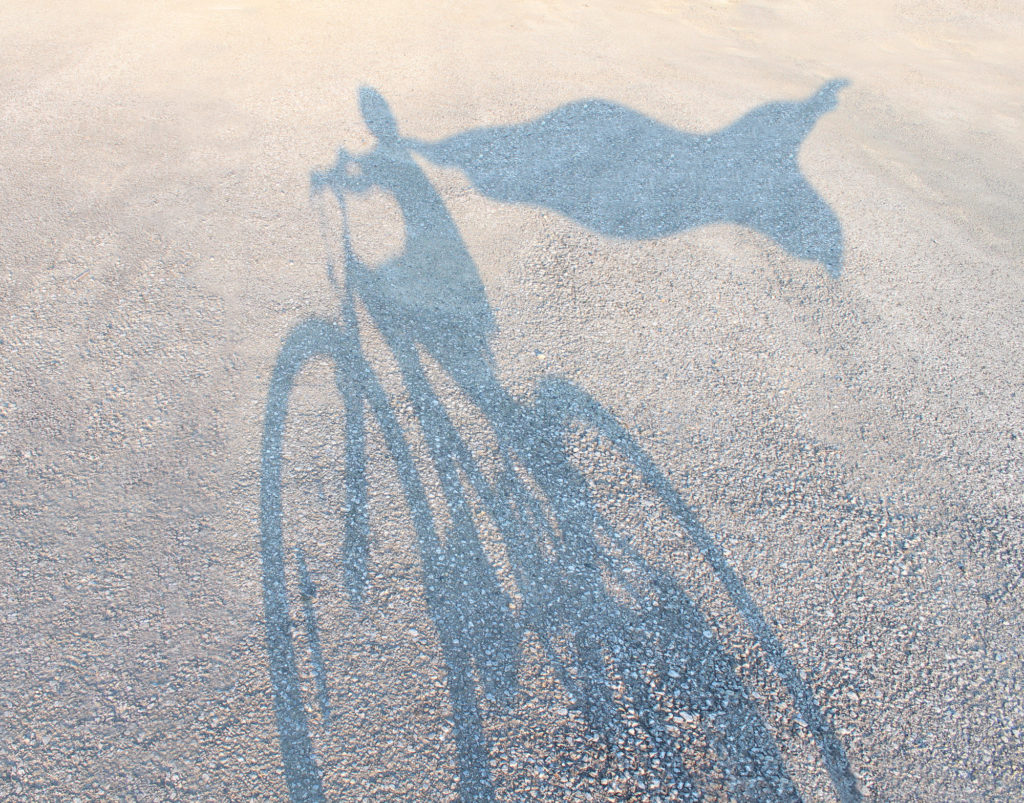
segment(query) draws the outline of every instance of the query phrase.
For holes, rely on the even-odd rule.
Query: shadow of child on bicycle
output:
[[[634,532],[612,514],[574,444],[586,434],[636,477],[642,494],[706,560],[792,696],[795,708],[811,729],[840,798],[857,799],[842,747],[807,687],[718,548],[655,465],[615,418],[579,388],[562,379],[542,379],[531,402],[515,398],[497,377],[489,340],[496,326],[478,271],[448,210],[412,154],[463,167],[478,186],[496,197],[546,204],[597,229],[614,229],[619,236],[648,236],[705,222],[709,215],[754,222],[799,255],[818,258],[833,272],[841,262],[837,223],[812,189],[797,199],[813,212],[813,223],[787,220],[785,200],[759,198],[768,211],[712,198],[708,165],[744,170],[735,129],[720,141],[675,135],[675,154],[689,153],[690,165],[677,165],[673,181],[684,199],[719,209],[706,214],[665,212],[664,184],[648,177],[634,196],[609,200],[607,192],[628,192],[618,180],[591,170],[590,201],[584,195],[579,149],[625,130],[634,148],[644,148],[643,138],[667,148],[665,128],[629,110],[603,103],[588,111],[566,107],[528,126],[472,132],[435,145],[403,138],[384,98],[366,87],[359,93],[363,119],[378,144],[362,156],[341,152],[333,168],[312,174],[312,190],[335,195],[345,221],[347,195],[377,188],[391,195],[400,207],[406,232],[404,252],[372,269],[359,260],[343,230],[343,271],[329,270],[342,301],[342,323],[307,320],[288,336],[272,380],[264,434],[261,511],[267,638],[286,776],[293,800],[323,800],[320,771],[305,721],[288,619],[280,509],[282,436],[293,379],[311,357],[329,355],[346,411],[345,534],[342,553],[351,600],[360,604],[370,543],[366,470],[366,419],[375,420],[397,471],[414,528],[429,610],[442,651],[453,715],[461,800],[491,800],[496,794],[481,695],[507,711],[523,702],[519,680],[524,639],[532,637],[588,730],[618,762],[611,770],[644,779],[633,790],[649,799],[698,799],[714,785],[738,800],[790,800],[799,797],[777,746],[725,647],[715,639],[705,615],[671,575],[646,558]],[[442,532],[409,440],[362,344],[360,307],[394,357],[439,482],[448,524]],[[493,433],[498,467],[486,472],[430,380],[424,352],[470,401]],[[776,104],[766,113],[793,129],[774,131],[782,174],[795,167],[795,149],[818,115],[831,106],[838,84],[829,84],[805,104]],[[503,584],[481,534],[480,506],[488,526],[498,533],[514,584],[516,601]],[[759,192],[797,184],[791,175],[771,181],[771,159],[758,152]],[[624,225],[631,213],[652,231]],[[329,687],[320,681],[318,696],[329,696]]]

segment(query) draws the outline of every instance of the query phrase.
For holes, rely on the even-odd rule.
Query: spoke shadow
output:
[[[720,550],[651,459],[613,416],[564,379],[543,380],[529,404],[516,399],[499,382],[488,340],[496,327],[478,272],[443,201],[413,158],[414,150],[439,163],[462,166],[480,190],[502,200],[545,204],[599,231],[626,237],[656,236],[714,220],[732,220],[766,233],[796,255],[818,260],[835,274],[842,263],[839,223],[796,168],[796,150],[816,118],[833,104],[838,81],[801,104],[768,104],[718,134],[700,137],[675,132],[624,108],[597,101],[570,105],[525,126],[470,132],[433,145],[402,138],[384,98],[369,88],[360,93],[363,118],[379,144],[366,155],[341,153],[333,169],[312,175],[313,190],[333,192],[344,215],[346,195],[377,187],[393,195],[405,219],[404,253],[371,270],[357,259],[344,229],[344,275],[328,267],[342,300],[342,323],[310,319],[287,337],[271,379],[262,448],[260,517],[267,641],[283,764],[292,801],[325,800],[322,777],[309,731],[293,640],[281,508],[282,440],[294,378],[312,358],[328,357],[346,410],[344,579],[352,604],[362,605],[370,547],[366,486],[366,417],[373,417],[395,466],[417,538],[429,612],[439,638],[453,714],[461,800],[493,800],[496,794],[482,712],[481,695],[507,710],[516,703],[525,634],[532,634],[592,735],[627,758],[632,770],[657,779],[660,791],[695,800],[718,785],[738,800],[791,800],[799,797],[771,732],[747,691],[729,652],[715,639],[706,616],[669,573],[648,561],[619,524],[606,517],[585,472],[569,456],[575,426],[591,430],[628,464],[708,565],[782,681],[812,733],[840,800],[860,799],[842,747],[811,693]],[[439,534],[421,474],[395,410],[361,346],[357,299],[396,361],[438,479],[451,527]],[[500,467],[494,479],[485,473],[430,382],[421,348],[480,411],[497,440]],[[322,719],[330,716],[330,692],[315,614],[316,591],[301,550],[297,550],[298,596]],[[478,499],[505,546],[522,606],[516,611],[483,545],[469,493]],[[614,154],[620,175],[587,168]],[[672,722],[681,713],[701,723],[685,735]],[[698,766],[684,758],[696,750],[706,759]]]

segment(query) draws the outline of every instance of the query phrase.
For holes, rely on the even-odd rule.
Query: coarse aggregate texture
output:
[[[1024,456],[1024,19],[1010,0],[883,2],[446,2],[4,2],[0,21],[0,800],[303,800],[424,800],[838,800],[1014,800],[1024,797],[1024,507],[1021,503]],[[526,204],[490,173],[501,153],[451,154],[484,131],[512,131],[585,101],[698,150],[768,104],[803,104],[835,85],[835,105],[816,110],[796,144],[796,172],[824,206],[789,204],[750,170],[751,195],[784,212],[770,220],[724,201],[650,237],[576,202],[595,187],[625,192],[609,141],[642,179],[628,141],[581,137],[592,173],[546,173],[534,147]],[[289,726],[281,711],[282,644],[286,633],[316,783],[289,783]],[[268,409],[285,398],[273,371],[304,324],[320,351],[289,379],[279,454],[267,449]],[[445,264],[467,279],[441,319],[414,319],[416,305],[444,308],[435,283],[384,286],[400,267]],[[343,278],[346,225],[365,294],[349,308],[328,277]],[[405,142],[388,150],[366,87],[385,99]],[[826,235],[833,215],[842,243],[802,248],[802,235]],[[273,580],[273,521],[280,521],[282,587]],[[701,187],[714,194],[735,177],[707,167]],[[362,174],[331,172],[343,147]],[[374,183],[345,197],[344,217],[331,191]],[[333,336],[359,323],[359,347]],[[757,140],[722,153],[760,154]]]

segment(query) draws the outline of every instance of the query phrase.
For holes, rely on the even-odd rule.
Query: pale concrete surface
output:
[[[338,209],[310,196],[310,174],[333,165],[340,147],[358,156],[375,146],[358,106],[359,87],[372,86],[386,99],[404,137],[430,143],[483,127],[526,123],[576,100],[616,103],[686,135],[716,133],[767,103],[805,100],[832,78],[850,81],[799,145],[799,169],[840,223],[844,258],[838,279],[755,228],[715,221],[648,240],[615,239],[551,209],[487,198],[464,171],[420,153],[412,162],[438,193],[451,247],[480,285],[493,358],[475,400],[451,381],[457,358],[426,355],[424,336],[379,334],[370,321],[386,302],[359,302],[365,353],[409,442],[443,560],[419,542],[385,425],[366,419],[367,562],[353,592],[345,529],[346,406],[323,359],[298,376],[283,437],[282,500],[295,651],[319,781],[326,799],[453,799],[459,794],[518,800],[717,799],[1015,800],[1024,794],[1022,635],[1024,248],[1024,32],[1016,2],[545,3],[39,3],[8,0],[0,11],[0,799],[301,799],[317,791],[287,786],[268,653],[260,522],[261,441],[272,371],[288,331],[307,318],[340,319],[326,265],[340,253]],[[568,530],[596,511],[634,538],[635,554],[596,569],[590,559],[620,547],[545,547],[553,565],[572,558],[603,597],[566,584],[555,613],[530,613],[537,576],[468,489],[471,544],[463,549],[445,454],[430,451],[440,426],[412,410],[436,396],[486,477],[496,479],[506,458],[522,476],[517,492],[569,510]],[[561,376],[625,426],[699,521],[795,668],[790,683],[686,530],[608,445],[574,429],[550,454],[578,466],[590,489],[551,503],[529,416],[545,375]],[[368,264],[387,264],[410,250],[399,184],[349,199],[355,253]],[[405,388],[388,342],[419,350],[430,392]],[[844,793],[816,736],[827,726],[858,786]],[[431,601],[430,585],[463,579],[464,608]],[[597,671],[612,708],[598,717],[590,687],[574,671]],[[302,603],[313,599],[319,637],[312,653]],[[581,658],[587,637],[613,652],[591,665]],[[819,724],[792,698],[794,684],[808,690]],[[317,594],[302,593],[297,548]],[[674,644],[671,622],[696,625]],[[462,678],[463,708],[453,702],[453,679]]]

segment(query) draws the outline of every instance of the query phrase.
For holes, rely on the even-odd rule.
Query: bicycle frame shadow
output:
[[[459,150],[450,145],[436,149],[400,137],[387,105],[372,89],[362,91],[363,116],[379,145],[359,158],[342,153],[334,169],[313,175],[313,189],[333,191],[344,215],[346,194],[378,186],[395,197],[406,222],[405,252],[373,270],[359,262],[345,232],[343,276],[329,263],[329,273],[342,299],[341,322],[307,319],[288,334],[271,378],[263,433],[260,516],[267,643],[282,757],[292,801],[324,800],[325,792],[306,717],[292,636],[282,515],[282,448],[289,401],[298,373],[315,357],[333,361],[335,383],[345,405],[347,510],[341,547],[347,592],[357,605],[365,587],[370,534],[366,483],[368,417],[374,420],[397,472],[415,534],[430,616],[437,632],[453,714],[461,800],[490,800],[496,797],[479,697],[481,693],[510,706],[517,688],[523,636],[531,632],[591,732],[608,745],[626,745],[633,761],[662,779],[668,789],[697,799],[710,778],[683,760],[682,738],[671,729],[662,700],[669,698],[701,718],[700,746],[735,797],[753,800],[794,799],[799,796],[768,728],[752,702],[727,650],[715,640],[705,616],[669,573],[652,564],[603,513],[585,474],[566,450],[574,425],[592,428],[632,468],[708,565],[783,682],[813,736],[839,798],[860,799],[843,749],[817,702],[721,551],[641,446],[603,406],[565,380],[544,379],[528,404],[513,397],[499,382],[489,344],[494,318],[474,264],[442,199],[411,156],[413,148],[439,160]],[[435,468],[451,527],[442,536],[406,432],[362,345],[357,301],[394,357]],[[500,470],[489,480],[428,377],[421,347],[482,414],[498,443]],[[302,552],[296,549],[300,598],[321,717],[330,718],[330,686],[317,630],[314,587]],[[517,615],[485,549],[469,498],[473,494],[503,541],[523,604]],[[830,223],[825,245],[815,252],[830,271],[840,264]],[[638,714],[643,736],[634,736],[622,714],[622,699]],[[585,216],[567,203],[555,208]],[[613,590],[607,577],[624,578]]]

